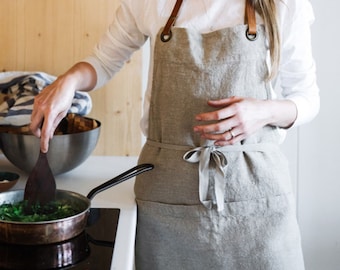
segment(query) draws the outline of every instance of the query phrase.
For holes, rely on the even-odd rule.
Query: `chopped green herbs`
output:
[[[61,219],[72,216],[79,213],[81,211],[79,207],[75,207],[65,201],[61,200],[57,200],[46,205],[42,206],[38,204],[30,206],[27,205],[27,201],[22,201],[14,203],[7,203],[0,205],[0,220],[8,221],[23,222],[35,222],[56,220]]]

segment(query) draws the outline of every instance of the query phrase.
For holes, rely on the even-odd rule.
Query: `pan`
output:
[[[91,207],[91,200],[98,193],[149,170],[153,169],[153,164],[141,164],[132,168],[112,179],[98,186],[90,191],[87,196],[75,192],[64,190],[56,190],[56,200],[63,200],[81,210],[77,214],[66,218],[48,221],[34,222],[17,222],[0,220],[0,241],[5,243],[27,245],[51,244],[68,240],[78,235],[83,232],[86,226]],[[7,203],[13,203],[22,201],[24,196],[24,190],[15,190],[13,191],[5,192],[0,194],[0,205]]]

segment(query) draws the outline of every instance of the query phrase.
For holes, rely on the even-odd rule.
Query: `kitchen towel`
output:
[[[21,126],[29,124],[33,107],[34,97],[47,86],[53,82],[56,78],[55,76],[42,72],[28,72],[15,71],[11,72],[0,72],[0,125],[6,125]],[[81,115],[86,115],[92,110],[92,101],[90,96],[88,93],[77,91],[74,96],[71,107],[68,112],[71,113],[75,113]]]

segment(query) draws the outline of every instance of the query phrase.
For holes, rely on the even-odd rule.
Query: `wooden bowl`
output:
[[[14,186],[17,182],[20,176],[16,173],[10,172],[4,172],[0,171],[0,192],[3,192],[8,190]]]

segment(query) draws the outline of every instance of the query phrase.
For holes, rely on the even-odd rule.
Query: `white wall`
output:
[[[298,204],[298,216],[301,229],[306,266],[306,270],[340,270],[340,156],[340,71],[339,67],[340,57],[340,35],[338,27],[340,26],[340,0],[310,0],[314,9],[316,20],[312,27],[313,39],[313,49],[317,67],[318,82],[321,96],[321,111],[317,118],[311,123],[299,128],[295,133],[297,140],[297,164],[292,168],[296,168]]]

